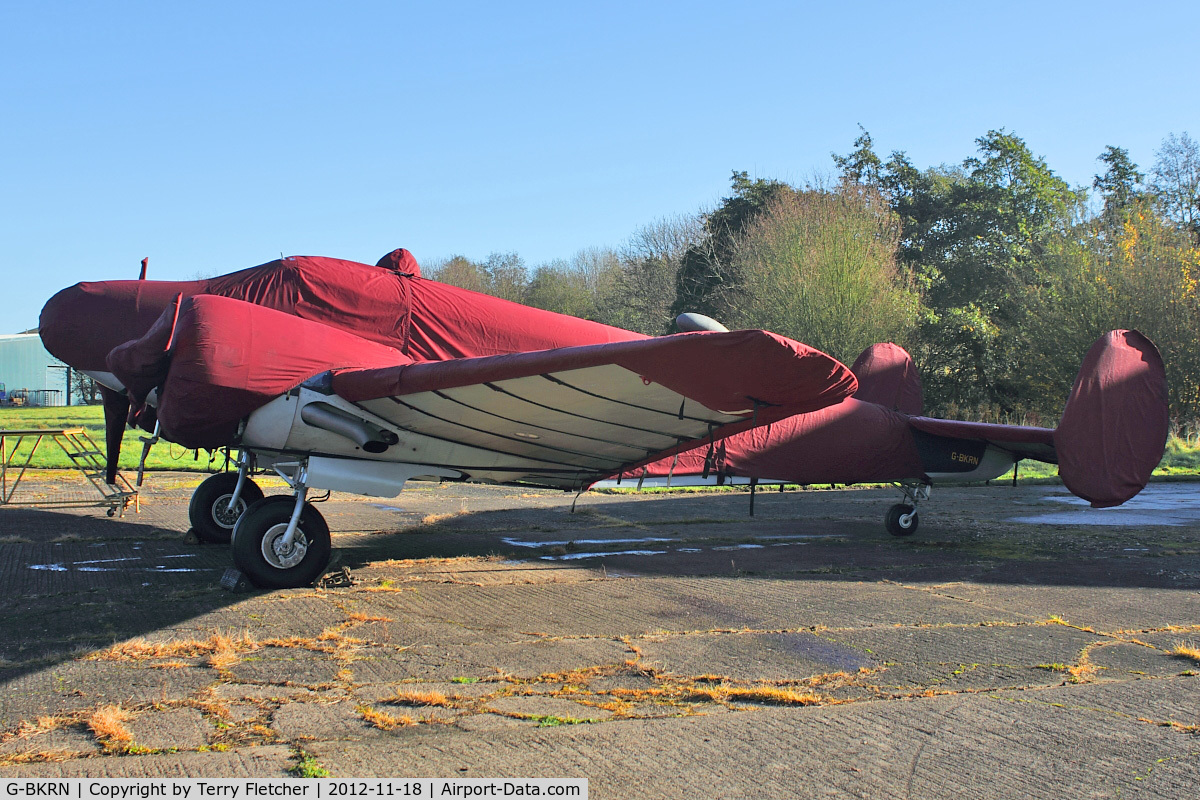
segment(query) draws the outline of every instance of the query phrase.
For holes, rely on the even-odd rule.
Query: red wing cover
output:
[[[645,340],[374,370],[346,370],[334,372],[333,391],[393,425],[409,448],[409,458],[455,470],[473,480],[581,488],[602,477],[696,444],[697,440],[722,437],[802,411],[836,403],[854,390],[854,377],[839,361],[799,343],[758,330],[724,333],[688,333]]]
[[[1118,330],[1106,334],[1093,345],[1086,356],[1053,438],[1059,455],[1059,474],[1067,488],[1096,507],[1116,506],[1138,494],[1163,456],[1168,430],[1167,388],[1163,363],[1155,345],[1138,331]]]
[[[862,352],[850,368],[860,383],[854,399],[875,404],[911,415],[920,415],[923,410],[923,393],[921,381],[911,356],[902,348],[892,343],[880,343],[869,346]]]
[[[469,359],[462,359],[373,370],[336,370],[333,383],[336,393],[350,401],[360,401],[609,365],[619,366],[640,376],[645,384],[657,383],[714,411],[732,414],[752,413],[760,405],[762,415],[792,414],[824,407],[845,398],[856,389],[855,378],[846,367],[832,357],[803,344],[768,332],[751,330],[722,333],[697,332],[623,342]],[[768,407],[778,407],[784,411],[768,412]]]

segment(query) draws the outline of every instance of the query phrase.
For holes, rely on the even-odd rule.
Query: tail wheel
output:
[[[919,522],[919,516],[914,506],[906,504],[896,504],[891,507],[887,513],[885,520],[885,525],[889,533],[894,536],[910,536],[916,532]]]
[[[189,503],[189,521],[198,539],[204,542],[226,544],[230,542],[233,530],[239,518],[250,505],[264,497],[262,490],[249,478],[244,483],[238,501],[233,510],[229,511],[229,501],[236,487],[238,475],[235,471],[213,474],[197,487]]]
[[[320,513],[309,503],[304,504],[298,523],[295,538],[289,547],[283,542],[295,504],[295,497],[288,495],[274,495],[252,503],[238,521],[232,536],[232,554],[235,565],[258,587],[271,589],[292,588],[311,584],[327,567],[331,554],[331,538],[327,524]]]

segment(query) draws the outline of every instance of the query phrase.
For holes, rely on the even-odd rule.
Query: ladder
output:
[[[60,429],[0,430],[0,505],[26,505],[48,507],[89,506],[108,507],[107,516],[122,515],[130,504],[139,512],[138,491],[118,472],[115,485],[106,482],[106,465],[103,453],[83,428]],[[98,494],[83,498],[41,498],[37,496],[28,500],[18,499],[16,492],[42,442],[47,439],[58,445]],[[26,438],[32,439],[32,445],[20,463],[19,451]],[[16,472],[15,478],[10,477],[10,472]]]

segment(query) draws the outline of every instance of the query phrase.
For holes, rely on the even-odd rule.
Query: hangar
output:
[[[36,330],[21,333],[0,335],[0,404],[7,406],[19,405],[40,406],[59,406],[72,404],[69,386],[72,370],[49,353],[45,348]]]

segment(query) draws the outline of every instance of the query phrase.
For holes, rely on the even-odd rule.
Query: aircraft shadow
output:
[[[654,496],[584,495],[570,514],[571,495],[546,493],[531,503],[485,486],[403,496],[385,505],[342,500],[322,507],[334,532],[334,577],[344,567],[361,582],[385,580],[395,564],[424,559],[489,556],[516,561],[587,568],[613,576],[733,576],[741,580],[841,581],[934,584],[961,581],[995,585],[1200,590],[1200,525],[1097,527],[1012,523],[1005,516],[1024,502],[1016,489],[946,490],[923,514],[919,531],[911,538],[891,537],[880,521],[896,492],[885,491],[758,493],[754,517],[750,517],[748,493]],[[219,588],[219,579],[231,561],[226,547],[189,543],[182,533],[186,509],[178,505],[156,513],[182,516],[175,528],[132,513],[122,520],[55,510],[5,508],[0,511],[0,682],[11,683],[22,675],[129,638],[144,637],[233,604],[247,596]],[[492,507],[471,511],[482,496]]]

